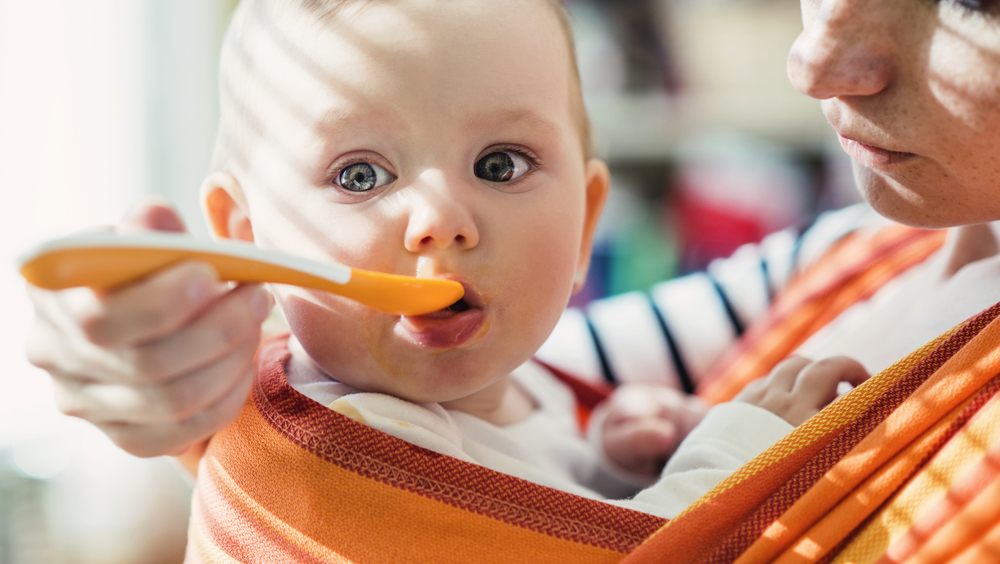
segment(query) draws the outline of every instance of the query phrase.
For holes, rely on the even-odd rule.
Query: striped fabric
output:
[[[714,261],[705,273],[697,273],[657,285],[649,293],[634,292],[593,302],[586,310],[571,309],[566,312],[550,338],[537,354],[538,358],[592,383],[649,382],[663,384],[691,392],[717,371],[718,361],[749,328],[767,315],[775,297],[784,293],[792,280],[796,279],[832,247],[860,228],[887,225],[886,221],[863,204],[821,215],[804,233],[791,229],[770,235],[759,244],[743,246],[730,257]]]
[[[830,323],[851,306],[870,297],[886,284],[916,265],[920,264],[944,244],[946,231],[925,231],[894,225],[882,229],[873,235],[855,232],[846,236],[830,249],[822,262],[802,274],[785,290],[768,311],[714,366],[699,383],[697,394],[712,404],[730,400],[751,381],[767,374],[777,363],[791,355],[805,340]]]
[[[287,352],[271,343],[258,356],[258,382],[238,421],[213,437],[200,463],[189,536],[187,562],[487,562],[762,563],[767,562],[946,563],[997,561],[1000,548],[1000,343],[1000,303],[930,343],[856,388],[725,480],[672,522],[544,487],[417,447],[379,432],[310,401],[289,386],[282,371]],[[811,324],[795,317],[823,317],[844,302],[865,298],[884,280],[940,245],[938,234],[894,227],[870,237],[846,237],[785,291],[761,322],[747,328],[742,357],[735,359],[721,378],[731,378],[749,363],[759,367],[769,362],[763,345],[785,347]]]
[[[622,562],[720,563],[895,562],[996,562],[1000,521],[1000,466],[1000,399],[1000,303],[879,374],[807,422],[714,489],[643,544]]]
[[[263,347],[258,358],[259,376],[251,398],[235,423],[213,437],[199,468],[190,529],[187,562],[363,562],[367,563],[432,562],[478,563],[545,562],[601,563],[618,561],[664,523],[664,519],[561,492],[418,447],[368,427],[306,398],[287,385],[283,369],[287,354],[279,340]]]
[[[200,466],[189,539],[188,562],[668,562],[672,563],[849,562],[993,562],[1000,525],[1000,328],[1000,304],[979,315],[866,382],[766,451],[670,522],[534,484],[428,451],[378,432],[306,399],[289,387],[283,376],[284,355],[263,348],[259,381],[239,420],[212,439]]]

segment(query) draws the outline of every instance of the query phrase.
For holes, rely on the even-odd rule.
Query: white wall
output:
[[[39,478],[52,477],[45,502],[56,517],[49,525],[65,550],[80,555],[71,561],[122,562],[136,559],[145,541],[128,530],[177,513],[175,508],[156,516],[147,515],[163,481],[162,464],[136,460],[115,450],[95,429],[54,410],[48,378],[24,360],[24,337],[32,314],[14,264],[15,256],[33,241],[95,225],[114,223],[141,194],[159,194],[178,202],[189,224],[203,234],[196,198],[198,183],[206,171],[216,118],[215,70],[218,47],[229,2],[217,0],[0,0],[0,315],[0,358],[6,360],[0,374],[0,454],[14,459],[14,467]]]

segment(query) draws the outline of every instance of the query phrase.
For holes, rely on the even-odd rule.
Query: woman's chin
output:
[[[855,163],[855,181],[862,196],[874,210],[887,219],[912,227],[927,229],[939,229],[994,221],[1000,219],[1000,214],[991,213],[992,205],[982,206],[970,206],[967,201],[960,197],[962,190],[957,188],[949,191],[950,195],[939,197],[928,197],[891,178],[885,176]],[[941,187],[950,184],[943,180],[934,187],[934,192],[946,192]],[[914,181],[930,182],[918,177]]]

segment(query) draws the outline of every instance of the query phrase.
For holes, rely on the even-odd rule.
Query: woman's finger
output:
[[[169,380],[212,364],[250,343],[254,347],[259,344],[262,321],[266,318],[273,304],[273,300],[267,290],[258,285],[245,285],[237,288],[214,302],[188,325],[161,340],[137,346],[130,354],[137,374],[141,377],[135,384],[153,384]],[[247,356],[248,360],[253,355],[252,351]]]
[[[221,400],[181,422],[159,425],[139,425],[124,423],[104,423],[97,425],[116,445],[133,455],[143,457],[157,456],[170,452],[178,452],[189,446],[204,440],[235,419],[247,400],[253,380],[253,377],[239,379],[237,383]]]
[[[214,364],[192,373],[159,385],[147,386],[135,386],[84,381],[65,377],[54,378],[57,404],[64,413],[83,418],[95,424],[121,423],[135,425],[171,425],[189,418],[197,412],[217,403],[244,379],[253,379],[253,356],[257,346],[257,342],[248,342]]]
[[[228,285],[221,283],[215,270],[206,263],[198,261],[186,261],[162,270],[134,283],[106,293],[67,291],[59,293],[63,307],[75,326],[80,328],[87,340],[104,347],[120,347],[131,346],[163,338],[181,328],[200,312],[203,308],[228,290]]]
[[[134,367],[118,353],[122,351],[99,347],[88,341],[78,332],[66,332],[55,326],[46,318],[38,316],[29,331],[27,342],[27,357],[32,364],[47,371],[54,378],[72,379],[88,383],[96,381],[123,382],[135,380]]]
[[[120,224],[116,226],[116,232],[124,234],[149,231],[188,232],[183,220],[177,212],[168,202],[154,199],[149,199],[137,204],[128,211]]]

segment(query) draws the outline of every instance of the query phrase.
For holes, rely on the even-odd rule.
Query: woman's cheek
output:
[[[970,18],[964,14],[945,19],[935,34],[928,55],[927,70],[930,89],[936,101],[951,116],[958,119],[966,128],[977,132],[997,133],[996,125],[1000,117],[996,109],[1000,99],[1000,84],[995,78],[1000,75],[1000,30],[995,22],[990,26],[979,18]]]

